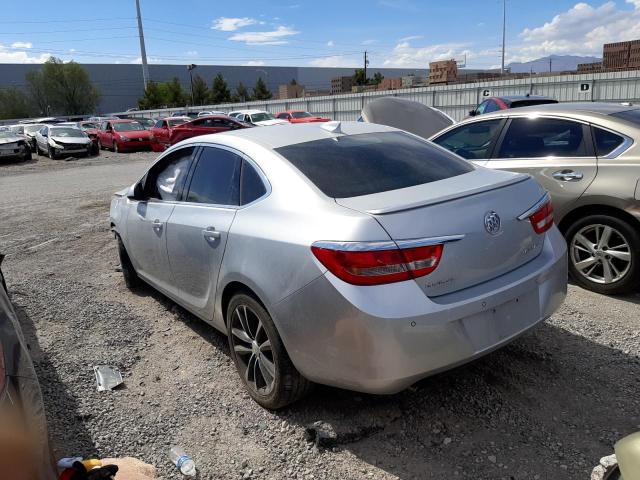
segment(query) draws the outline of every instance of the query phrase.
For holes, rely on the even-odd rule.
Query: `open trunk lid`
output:
[[[528,220],[517,220],[519,216],[533,206],[544,194],[543,188],[528,176],[479,168],[469,173],[434,182],[401,189],[356,197],[335,199],[340,205],[372,215],[395,241],[441,237],[452,237],[456,239],[445,243],[439,266],[429,275],[415,279],[427,296],[438,296],[472,286],[502,275],[534,259],[542,250],[544,234],[537,235]],[[485,225],[485,218],[493,212],[500,217],[500,227],[497,232],[489,232]]]

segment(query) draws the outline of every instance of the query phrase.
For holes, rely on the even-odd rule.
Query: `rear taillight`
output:
[[[377,285],[408,280],[427,275],[436,269],[441,259],[443,248],[442,244],[400,249],[393,242],[375,243],[360,243],[318,242],[311,247],[312,252],[321,263],[335,276],[348,283],[356,285]]]
[[[530,215],[528,217],[534,230],[538,234],[542,234],[551,228],[554,222],[553,209],[552,203],[548,195],[545,202]]]

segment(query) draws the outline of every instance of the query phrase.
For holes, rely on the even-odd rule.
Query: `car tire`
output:
[[[137,274],[130,259],[122,241],[118,235],[117,239],[118,245],[118,249],[120,264],[126,287],[131,290],[136,289],[140,284],[140,279]]]
[[[23,159],[24,161],[28,161],[32,160],[32,153],[31,149],[28,149],[27,154],[26,152]]]
[[[57,157],[54,150],[50,145],[48,148],[48,155],[51,160],[56,159]]]
[[[239,293],[232,297],[227,308],[227,334],[231,355],[239,375],[249,394],[260,406],[272,410],[280,409],[304,397],[310,390],[312,383],[301,375],[290,360],[275,326],[268,312],[253,296],[245,293]]]
[[[116,141],[114,141],[112,145],[112,149],[114,153],[120,153],[120,149],[119,151],[118,145]]]
[[[640,281],[640,234],[639,229],[623,219],[608,215],[589,215],[578,220],[569,226],[564,235],[568,244],[569,266],[569,273],[574,282],[587,289],[602,294],[613,295],[626,293],[637,287]]]

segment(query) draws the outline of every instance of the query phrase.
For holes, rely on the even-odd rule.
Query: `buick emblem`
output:
[[[485,214],[484,221],[484,225],[487,232],[492,235],[495,235],[499,233],[501,228],[501,221],[499,215],[494,211],[490,211]]]

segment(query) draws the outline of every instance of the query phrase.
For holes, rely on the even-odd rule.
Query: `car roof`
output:
[[[195,137],[181,142],[182,145],[192,143],[210,143],[227,145],[236,147],[245,142],[253,143],[269,149],[274,149],[295,144],[350,135],[399,131],[398,129],[381,125],[361,122],[323,122],[292,125],[288,123],[261,128],[251,128]],[[337,127],[334,131],[330,129]]]
[[[544,100],[557,101],[550,97],[545,96],[527,95],[512,95],[510,96],[497,96],[491,98],[497,98],[511,102],[525,100]]]
[[[165,117],[160,120],[181,120],[188,119],[189,121],[192,120],[194,120],[187,116],[172,116],[168,117]]]
[[[498,116],[509,116],[519,114],[533,114],[537,113],[546,114],[561,114],[565,115],[578,114],[592,114],[609,115],[624,111],[640,109],[640,106],[616,103],[586,102],[567,102],[565,103],[545,104],[520,107],[513,110],[503,110],[482,115],[481,117]]]
[[[265,110],[254,109],[250,109],[248,110],[239,110],[234,112],[234,113],[238,113],[249,114],[249,115],[259,113],[270,113]]]
[[[108,120],[109,122],[114,123],[127,123],[138,122],[138,120],[136,119],[116,119],[112,120]]]

